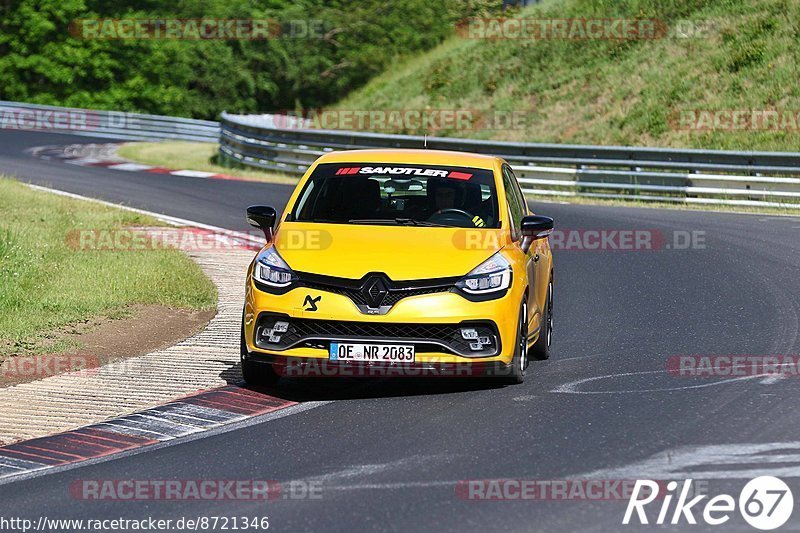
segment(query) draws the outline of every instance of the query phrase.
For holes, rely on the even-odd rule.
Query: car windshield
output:
[[[315,170],[300,194],[289,220],[307,222],[455,227],[499,228],[498,203],[492,170],[460,167],[420,165],[358,163],[321,164]]]

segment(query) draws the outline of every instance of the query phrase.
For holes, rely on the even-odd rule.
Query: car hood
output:
[[[400,226],[392,226],[283,222],[275,233],[275,248],[294,271],[354,279],[359,279],[370,272],[382,272],[394,280],[405,280],[463,276],[507,244],[509,237],[504,230]]]

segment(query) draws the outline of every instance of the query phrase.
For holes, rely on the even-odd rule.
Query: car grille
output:
[[[382,305],[391,307],[403,299],[409,297],[430,294],[449,292],[452,286],[442,286],[442,287],[396,290],[390,290],[383,300]],[[369,306],[366,297],[360,289],[351,289],[319,284],[307,284],[303,284],[310,288],[342,295],[347,297],[357,305],[362,306]],[[373,298],[375,291],[373,288]]]
[[[330,341],[339,341],[388,343],[405,343],[414,344],[417,352],[448,352],[463,356],[483,357],[496,355],[500,350],[499,338],[495,325],[490,322],[451,324],[391,323],[349,321],[340,321],[290,318],[284,315],[261,313],[257,323],[255,344],[261,348],[271,350],[284,350],[294,347],[317,347],[328,348]],[[481,336],[489,336],[492,340],[492,344],[481,351],[470,350],[469,341],[462,338],[461,328],[466,326],[477,329]],[[268,335],[262,332],[271,329],[278,320],[285,320],[289,324],[286,332],[281,335],[279,342],[267,342]]]
[[[298,273],[303,286],[309,288],[341,295],[348,297],[357,307],[371,307],[369,297],[374,301],[379,292],[379,288],[375,285],[367,287],[367,281],[378,276],[385,283],[386,293],[379,307],[390,308],[405,298],[422,295],[450,292],[458,278],[446,278],[434,280],[420,280],[397,282],[391,280],[383,274],[370,274],[359,280],[322,276],[304,273]]]
[[[385,299],[384,300],[384,305],[392,306],[404,298],[414,296],[447,292],[452,288],[450,287],[438,287],[434,288],[399,290],[390,290]]]

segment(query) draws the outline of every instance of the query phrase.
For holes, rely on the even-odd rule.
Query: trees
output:
[[[470,3],[459,0],[432,2],[425,0],[299,0],[177,0],[0,0],[0,99],[69,106],[179,115],[200,118],[215,118],[220,111],[253,112],[319,107],[332,103],[391,65],[398,57],[431,48],[451,32],[456,20],[482,7],[481,2]],[[179,19],[202,18],[229,19],[275,19],[281,23],[282,35],[266,40],[151,40],[81,39],[70,34],[70,24],[77,20],[98,18],[123,19]]]

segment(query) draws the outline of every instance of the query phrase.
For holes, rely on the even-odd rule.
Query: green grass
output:
[[[91,202],[72,199],[33,190],[13,180],[0,178],[0,320],[0,358],[11,353],[54,351],[64,347],[45,342],[45,336],[58,329],[96,317],[118,318],[126,315],[130,305],[151,304],[194,309],[213,309],[216,303],[216,289],[199,267],[182,252],[175,250],[131,251],[79,251],[68,245],[68,235],[75,230],[103,230],[134,226],[160,225],[155,219]]]
[[[797,151],[800,140],[798,131],[744,131],[688,132],[674,126],[676,116],[685,110],[771,109],[800,111],[800,22],[800,0],[549,0],[522,12],[520,16],[535,18],[592,18],[659,19],[674,27],[678,20],[712,21],[715,27],[707,36],[633,41],[585,40],[488,40],[453,37],[432,51],[395,66],[336,105],[340,109],[373,110],[422,109],[472,110],[477,123],[495,112],[519,114],[520,127],[488,129],[455,128],[430,131],[401,128],[395,132],[535,142],[686,147],[718,149]]]
[[[180,170],[185,169],[212,172],[273,183],[281,183],[296,184],[299,178],[273,172],[238,168],[231,168],[222,166],[216,163],[218,151],[218,144],[212,143],[173,141],[164,142],[145,142],[127,143],[119,148],[118,153],[121,157],[145,164]]]

